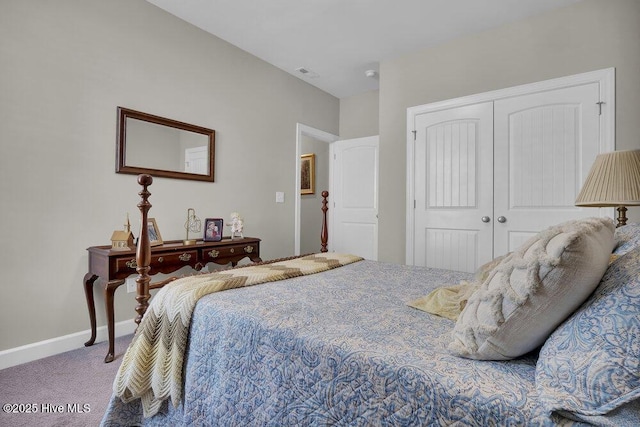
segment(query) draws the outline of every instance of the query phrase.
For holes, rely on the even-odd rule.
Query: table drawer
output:
[[[203,251],[203,262],[214,262],[239,256],[243,256],[258,254],[258,243],[251,243],[248,244],[215,248],[208,248]]]
[[[187,250],[183,251],[163,254],[152,255],[151,260],[151,264],[152,268],[150,273],[152,274],[158,271],[162,271],[169,268],[167,271],[172,271],[180,267],[189,265],[194,266],[198,261],[198,254],[197,250]]]
[[[151,265],[150,275],[168,268],[173,268],[174,270],[187,265],[193,266],[198,260],[198,255],[197,250],[188,250],[184,251],[155,254],[151,256]],[[116,272],[128,272],[135,273],[137,267],[135,257],[128,259],[124,258],[116,260]]]
[[[115,273],[130,273],[132,274],[136,272],[137,265],[135,255],[130,258],[121,258],[115,260]]]

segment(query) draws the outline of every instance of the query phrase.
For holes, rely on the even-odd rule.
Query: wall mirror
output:
[[[116,172],[131,174],[147,173],[153,176],[214,182],[214,173],[215,131],[213,130],[129,109],[118,106],[118,129],[116,145]]]

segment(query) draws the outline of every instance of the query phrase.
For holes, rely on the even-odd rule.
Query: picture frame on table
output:
[[[204,232],[203,241],[221,241],[223,237],[223,218],[206,218],[204,226]]]
[[[155,246],[162,245],[163,241],[155,218],[148,218],[147,224],[147,228],[150,244],[150,246]]]
[[[312,154],[305,154],[301,155],[300,164],[301,184],[300,193],[301,195],[310,194],[315,194],[315,154],[311,153]]]

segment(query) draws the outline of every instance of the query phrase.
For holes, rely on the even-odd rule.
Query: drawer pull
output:
[[[163,257],[159,257],[158,260],[158,262],[162,263],[164,260],[164,258]]]
[[[136,260],[134,259],[132,259],[126,262],[127,267],[135,269],[137,266]]]
[[[185,262],[190,260],[191,258],[191,254],[185,253],[184,253],[180,255],[179,258],[181,261],[185,261]]]
[[[246,253],[252,253],[254,249],[252,246],[248,246],[244,247],[245,254]]]
[[[230,251],[230,253],[234,253],[235,252],[235,248],[231,248]]]
[[[220,252],[214,249],[209,252],[208,251],[208,255],[212,258],[217,258],[219,256]]]

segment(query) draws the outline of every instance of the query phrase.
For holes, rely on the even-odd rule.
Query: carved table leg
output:
[[[83,345],[87,346],[91,346],[95,342],[96,336],[96,317],[94,297],[93,291],[93,287],[94,283],[98,276],[91,273],[87,273],[84,277],[83,282],[89,315],[90,319],[91,331],[91,336],[89,340]]]
[[[125,283],[125,280],[109,281],[105,286],[105,305],[107,318],[108,338],[109,347],[108,352],[104,360],[106,364],[114,360],[115,344],[115,332],[114,309],[114,293],[118,287]]]

